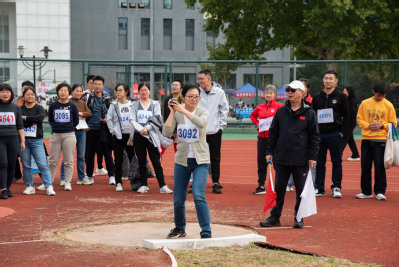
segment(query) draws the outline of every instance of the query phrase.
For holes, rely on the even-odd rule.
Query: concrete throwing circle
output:
[[[136,223],[127,223],[92,226],[71,230],[66,233],[66,238],[75,241],[94,244],[117,246],[126,246],[131,247],[138,246],[142,247],[142,239],[165,239],[170,230],[174,228],[174,223],[138,222]],[[222,237],[228,237],[252,234],[256,233],[255,231],[242,227],[211,224],[213,238]],[[201,230],[198,223],[187,223],[186,230],[187,237],[177,239],[199,239]]]
[[[15,210],[8,208],[4,207],[0,207],[0,218],[2,218],[8,216],[9,216],[15,213]]]

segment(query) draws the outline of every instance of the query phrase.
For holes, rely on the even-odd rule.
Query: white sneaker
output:
[[[48,191],[45,193],[49,196],[55,196],[56,193],[55,192],[53,188],[53,186],[49,186],[51,187],[48,187],[46,191]]]
[[[116,186],[116,191],[118,192],[123,191],[123,188],[121,183],[118,183]]]
[[[360,161],[360,157],[356,158],[353,158],[351,157],[346,160],[351,161]]]
[[[109,185],[115,185],[116,184],[115,177],[114,176],[110,176],[109,179]]]
[[[65,185],[64,190],[67,191],[72,191],[71,183],[67,182],[65,182]]]
[[[41,185],[36,188],[36,189],[40,191],[45,191],[46,189],[44,185],[44,184]]]
[[[97,166],[96,171],[96,173],[102,175],[108,175],[107,169],[106,171],[104,168],[100,169],[99,170]]]
[[[92,177],[88,177],[88,179],[90,183],[90,184],[94,184],[94,179]]]
[[[286,192],[294,191],[292,186],[287,186],[286,188]]]
[[[356,198],[361,199],[365,199],[372,198],[373,197],[372,193],[371,195],[366,195],[362,193],[358,193],[360,194],[356,194]]]
[[[92,183],[86,175],[82,180],[78,180],[77,184],[80,185],[91,185]]]
[[[60,185],[61,187],[65,186],[65,182],[66,184],[65,180],[60,180]]]
[[[23,194],[27,195],[34,194],[35,194],[35,188],[32,186],[28,186],[23,192]]]
[[[144,186],[140,186],[140,188],[136,191],[139,193],[145,193],[149,191],[149,188],[148,187],[143,185]]]
[[[122,177],[122,180],[128,180],[128,177]]]
[[[334,187],[336,188],[333,188],[333,198],[342,198],[342,195],[339,188],[338,187]]]
[[[381,193],[379,193],[378,195],[377,193],[376,199],[379,200],[387,200],[387,199],[385,195]]]
[[[164,186],[160,188],[160,193],[168,194],[172,194],[174,192],[170,189],[169,189],[167,185],[164,185]]]

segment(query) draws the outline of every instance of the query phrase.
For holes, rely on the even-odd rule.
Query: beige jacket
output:
[[[206,130],[207,122],[209,114],[207,110],[202,108],[197,108],[194,114],[195,115],[192,121],[192,123],[199,127],[199,140],[191,144],[195,157],[197,164],[210,164],[210,157],[208,145],[206,141]],[[175,155],[175,163],[179,164],[183,166],[188,166],[187,162],[187,158],[189,150],[189,144],[181,141],[177,140],[177,151]],[[172,127],[163,126],[162,134],[167,137],[171,136],[176,128],[178,124],[185,124],[184,115],[178,112],[176,112],[172,123]]]

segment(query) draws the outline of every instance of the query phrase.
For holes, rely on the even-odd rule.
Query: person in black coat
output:
[[[293,174],[294,182],[296,189],[296,196],[295,215],[296,216],[301,200],[300,196],[304,187],[309,169],[312,169],[316,162],[318,152],[319,136],[319,130],[315,111],[308,105],[304,102],[302,98],[305,92],[304,84],[299,81],[292,81],[287,88],[288,100],[284,106],[277,110],[269,130],[269,138],[266,151],[266,161],[273,159],[274,166],[276,173],[275,179],[276,205],[271,211],[271,216],[264,221],[260,222],[262,227],[280,226],[280,219],[285,197],[287,183],[291,173]],[[294,220],[294,228],[303,228],[303,220],[298,222],[295,216]]]
[[[352,156],[347,160],[351,161],[356,161],[360,160],[360,158],[358,150],[354,139],[353,132],[353,131],[356,126],[357,122],[356,123],[357,111],[357,98],[353,87],[351,86],[347,86],[343,89],[343,93],[348,96],[348,100],[350,119],[350,123],[348,133],[342,140],[342,154],[345,149],[346,145],[348,144],[352,152]]]

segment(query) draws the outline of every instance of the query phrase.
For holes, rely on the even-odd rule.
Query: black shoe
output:
[[[295,216],[294,220],[294,224],[293,228],[303,228],[304,226],[303,219],[303,217],[299,223],[296,218]]]
[[[222,189],[224,187],[219,183],[217,183],[219,188]]]
[[[217,194],[221,194],[222,193],[219,186],[217,185],[219,184],[215,184],[211,187],[213,188],[212,193]]]
[[[0,196],[0,199],[8,199],[8,193],[7,189],[3,189]]]
[[[260,224],[262,227],[266,227],[281,226],[281,224],[279,218],[271,216],[269,217],[264,221],[261,221]]]
[[[180,237],[185,237],[186,235],[185,230],[183,229],[176,228],[172,229],[170,233],[167,236],[168,239]]]
[[[324,189],[316,189],[315,194],[316,192],[316,196],[326,196],[326,193]]]
[[[211,238],[213,237],[209,234],[201,234],[201,239],[210,238]]]
[[[188,192],[190,194],[192,194],[192,189],[189,189]]]
[[[255,191],[252,193],[255,195],[266,194],[265,188],[262,186],[258,186],[260,187],[257,187]]]
[[[131,187],[133,191],[137,191],[141,186],[141,183],[137,181],[133,180],[130,180]]]
[[[7,191],[8,197],[13,197],[13,196],[12,192],[8,189]]]

